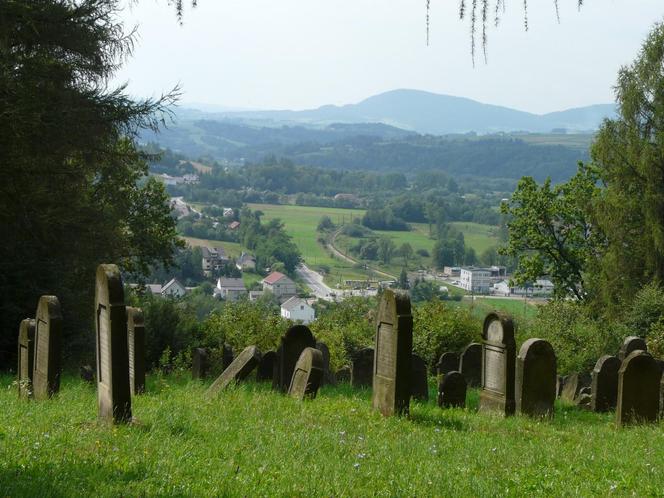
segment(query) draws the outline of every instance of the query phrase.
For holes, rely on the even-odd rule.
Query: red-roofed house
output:
[[[265,291],[269,291],[278,298],[290,297],[297,294],[296,286],[295,282],[285,275],[279,272],[273,272],[262,280],[263,290]]]

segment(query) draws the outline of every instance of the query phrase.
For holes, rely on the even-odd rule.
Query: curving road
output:
[[[296,272],[310,289],[317,298],[332,301],[334,298],[332,294],[336,294],[332,289],[324,283],[322,275],[309,268],[306,265],[302,264],[296,268]]]

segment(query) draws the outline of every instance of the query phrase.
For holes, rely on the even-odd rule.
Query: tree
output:
[[[405,242],[399,247],[398,251],[399,255],[403,257],[404,261],[404,266],[407,267],[409,261],[412,257],[414,253],[412,246],[407,242]]]
[[[405,266],[401,271],[400,273],[399,280],[399,288],[404,289],[409,289],[409,282]]]
[[[396,248],[394,242],[389,238],[385,237],[381,237],[378,241],[378,256],[384,264],[389,264],[391,260]]]
[[[329,216],[325,215],[323,216],[322,216],[319,222],[316,230],[321,232],[334,230],[336,227]]]

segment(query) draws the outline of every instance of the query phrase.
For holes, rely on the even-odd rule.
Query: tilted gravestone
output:
[[[272,380],[274,372],[275,364],[277,360],[277,353],[274,351],[268,351],[262,355],[261,360],[258,366],[256,376],[257,381],[265,381]]]
[[[322,381],[324,373],[324,361],[322,352],[317,349],[308,347],[303,350],[295,366],[294,371],[288,392],[290,396],[300,400],[307,398],[315,398],[319,387]]]
[[[647,351],[647,345],[644,339],[640,337],[636,336],[628,336],[624,341],[619,351],[618,356],[619,360],[623,361],[631,352],[638,350]]]
[[[323,378],[321,382],[321,385],[327,384],[334,385],[336,382],[333,374],[330,370],[330,352],[328,346],[323,342],[318,341],[316,344],[316,348],[322,353],[323,357]]]
[[[261,358],[260,350],[255,346],[250,346],[245,348],[214,382],[207,391],[208,395],[213,395],[222,390],[228,387],[231,383],[238,382],[246,378],[259,363]]]
[[[363,348],[363,349],[356,351],[352,356],[350,379],[351,385],[354,387],[369,387],[373,386],[374,348]]]
[[[24,398],[28,398],[32,396],[32,384],[34,365],[34,350],[35,328],[35,319],[25,319],[20,322],[18,345],[18,366],[17,370],[18,376],[18,385],[19,397]]]
[[[118,267],[112,264],[100,264],[97,270],[95,292],[97,380],[99,415],[100,419],[106,422],[113,423],[129,422],[132,418],[127,325],[127,314],[124,299],[124,291],[120,273]]]
[[[145,332],[143,313],[140,308],[132,307],[126,307],[127,315],[127,331],[129,362],[130,390],[132,395],[140,394],[145,392],[146,367]]]
[[[494,312],[487,315],[483,324],[482,377],[480,400],[479,410],[499,411],[505,415],[514,415],[515,407],[515,368],[516,346],[514,336],[514,326],[511,318],[501,313]]]
[[[477,387],[481,385],[482,346],[480,343],[471,343],[465,348],[461,354],[460,360],[459,371],[462,373],[466,380],[468,387]]]
[[[436,363],[437,374],[440,376],[444,375],[449,372],[454,371],[459,371],[459,354],[455,352],[446,352],[441,355],[437,364]]]
[[[519,352],[516,365],[516,410],[526,415],[537,417],[552,417],[554,413],[554,404],[556,396],[557,366],[555,353],[550,343],[546,340],[531,338],[524,342]]]
[[[304,325],[296,325],[289,328],[281,339],[281,343],[277,352],[278,357],[277,366],[273,380],[273,388],[287,393],[291,381],[294,368],[302,352],[306,347],[310,347],[314,348],[316,344],[315,338],[308,327]]]
[[[413,336],[413,318],[411,312],[410,298],[404,293],[398,293],[386,288],[381,298],[378,310],[375,343],[372,402],[373,407],[385,416],[400,414],[405,414],[409,413],[410,391],[411,363]]]
[[[346,365],[342,367],[337,371],[335,375],[335,379],[337,383],[348,382],[348,384],[351,380],[351,367]]]
[[[582,388],[590,386],[592,381],[591,376],[586,373],[579,373],[576,372],[566,375],[560,398],[569,403],[574,403],[579,396]]]
[[[231,365],[234,360],[234,352],[232,346],[228,345],[229,344],[224,344],[222,352],[222,368],[225,370]]]
[[[442,408],[457,407],[465,407],[467,384],[465,377],[460,372],[452,371],[441,377],[438,388],[438,406]]]
[[[618,392],[616,412],[616,424],[620,426],[635,423],[656,421],[659,413],[659,407],[661,372],[660,366],[650,354],[642,350],[634,350],[622,362],[618,375]]]
[[[424,401],[428,401],[429,397],[428,388],[428,384],[427,369],[425,360],[418,355],[414,354],[411,357],[411,397],[414,399]]]
[[[204,380],[207,376],[209,365],[209,359],[207,350],[204,348],[194,348],[192,351],[192,379],[197,380]]]
[[[38,400],[48,399],[59,391],[61,368],[61,345],[63,322],[59,300],[54,296],[40,296],[35,321],[34,365],[33,372],[33,397]]]
[[[615,409],[617,400],[618,380],[618,372],[622,363],[616,356],[604,355],[598,359],[592,373],[592,386],[591,391],[592,395],[591,404],[591,410],[595,412],[606,412]]]

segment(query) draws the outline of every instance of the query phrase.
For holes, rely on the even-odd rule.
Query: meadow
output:
[[[183,377],[150,375],[147,393],[133,399],[134,424],[109,428],[97,421],[96,388],[74,377],[65,377],[60,394],[46,402],[18,400],[11,376],[0,376],[0,496],[90,497],[123,496],[565,496],[614,495],[662,496],[664,492],[664,432],[661,424],[616,430],[612,414],[596,414],[558,403],[553,421],[540,421],[518,416],[508,418],[477,412],[478,391],[470,390],[467,409],[439,409],[434,402],[411,402],[411,416],[386,418],[371,409],[370,390],[356,390],[345,384],[335,387],[323,387],[315,400],[300,402],[270,391],[269,386],[250,381],[210,399],[205,396],[206,384]]]

